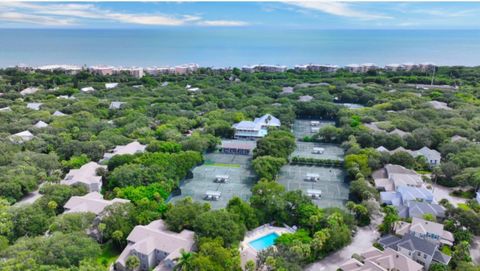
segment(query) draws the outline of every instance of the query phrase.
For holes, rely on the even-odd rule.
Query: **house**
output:
[[[167,230],[166,226],[162,220],[155,220],[149,224],[136,226],[127,237],[127,245],[116,261],[114,266],[115,270],[123,271],[127,270],[126,265],[127,258],[130,256],[137,256],[140,261],[139,270],[144,271],[155,269],[158,270],[172,270],[177,263],[177,259],[181,256],[181,250],[188,252],[194,250],[194,232],[188,230],[184,230],[178,234]]]
[[[101,168],[107,169],[107,167],[92,161],[84,165],[78,169],[71,169],[69,172],[61,182],[61,184],[70,185],[79,184],[77,183],[83,184],[87,187],[89,192],[97,192],[101,191],[102,185],[102,177],[97,175],[97,170]]]
[[[309,102],[313,100],[313,97],[309,95],[305,95],[301,96],[297,99],[301,102]]]
[[[38,121],[35,125],[34,123],[34,127],[37,128],[42,129],[40,128],[45,128],[49,126],[48,124],[42,121]]]
[[[70,100],[74,100],[77,99],[73,96],[65,95],[61,95],[56,98],[58,99],[63,99]]]
[[[105,83],[105,87],[108,91],[108,89],[113,89],[117,87],[118,85],[118,83]]]
[[[80,89],[82,90],[80,91],[87,93],[95,91],[96,90],[92,87],[84,87]]]
[[[435,166],[440,164],[441,156],[441,155],[438,151],[431,149],[427,147],[424,147],[416,151],[414,151],[412,156],[416,157],[419,156],[424,156],[430,166]]]
[[[397,209],[399,216],[403,218],[410,218],[414,217],[423,218],[425,214],[430,214],[437,218],[445,218],[445,208],[438,204],[425,202],[411,201],[406,204],[407,205],[398,206]]]
[[[382,245],[386,249],[392,249],[408,257],[418,263],[422,264],[427,271],[431,264],[435,262],[443,264],[447,266],[451,258],[451,257],[443,253],[439,249],[439,243],[431,242],[417,236],[412,233],[405,233],[401,238],[391,235],[387,235],[379,239],[378,243]]]
[[[359,255],[359,259],[353,258],[349,259],[344,263],[339,266],[338,270],[347,271],[417,271],[423,271],[423,266],[415,261],[391,248],[388,248],[382,251],[372,246],[370,249],[360,254]]]
[[[34,110],[40,110],[40,106],[41,107],[43,103],[27,103],[27,106],[25,106],[29,109]]]
[[[378,190],[383,191],[394,191],[400,186],[422,187],[423,181],[421,176],[414,171],[403,167],[399,165],[388,164],[383,168],[378,170],[372,173],[372,177],[374,180],[375,186]]]
[[[65,212],[63,213],[77,213],[90,212],[99,215],[106,207],[111,205],[115,203],[126,203],[131,201],[124,199],[115,198],[111,200],[105,200],[102,195],[98,192],[91,192],[83,196],[73,196],[68,200],[64,206]]]
[[[415,158],[419,156],[423,156],[431,168],[432,167],[439,165],[441,161],[441,153],[433,149],[431,149],[427,147],[423,147],[420,149],[415,151],[403,148],[404,147],[399,147],[391,151],[382,146],[381,146],[376,149],[376,150],[380,152],[386,152],[390,154],[394,154],[398,152],[405,152],[409,154],[413,157]]]
[[[294,92],[294,88],[292,87],[283,87],[282,90],[283,91],[279,94],[293,94]]]
[[[403,206],[407,205],[411,201],[419,201],[431,203],[433,202],[433,195],[431,191],[423,187],[399,186],[396,191],[386,192],[381,192],[380,195],[381,199],[381,203],[384,204],[396,206]]]
[[[27,130],[11,135],[9,138],[12,143],[20,144],[31,140],[35,137],[34,136],[30,131]]]
[[[356,64],[351,64],[347,65],[343,68],[350,72],[354,73],[361,72],[361,68],[360,65]]]
[[[389,132],[388,134],[393,135],[397,135],[403,138],[404,137],[408,135],[410,135],[410,133],[408,132],[403,131],[399,129],[395,128],[395,129]]]
[[[37,87],[29,87],[27,88],[26,88],[21,91],[20,92],[21,95],[24,96],[26,95],[33,94],[39,91],[39,88]]]
[[[125,104],[127,103],[125,102],[114,101],[110,103],[109,109],[113,110],[120,109],[121,109],[121,107]]]
[[[229,140],[228,140],[222,140],[220,148],[220,152],[228,154],[233,154],[248,155],[252,154],[254,148],[255,150],[256,146],[256,142],[254,141]]]
[[[137,141],[134,141],[126,145],[124,145],[116,146],[113,150],[109,152],[104,154],[103,160],[107,160],[116,155],[133,154],[145,152],[146,146],[141,144]]]
[[[432,242],[452,246],[454,241],[454,237],[452,233],[448,231],[444,230],[444,226],[442,224],[430,221],[424,220],[423,218],[413,217],[411,223],[406,222],[402,221],[396,222],[394,229],[396,235],[403,236],[408,233],[410,233],[418,237],[426,240]]]
[[[55,111],[53,114],[53,116],[66,116],[66,114],[65,114],[60,111]]]
[[[451,110],[453,109],[446,104],[448,103],[437,101],[433,100],[435,101],[430,101],[426,103],[428,104],[435,109],[442,110]]]
[[[7,107],[0,108],[0,112],[11,112],[12,111],[10,107],[7,106]]]
[[[255,118],[254,121],[242,121],[233,125],[232,127],[235,131],[234,139],[256,139],[264,137],[268,132],[268,127],[279,127],[281,124],[280,120],[270,114],[266,114],[259,118]]]

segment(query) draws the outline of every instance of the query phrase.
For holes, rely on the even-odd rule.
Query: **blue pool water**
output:
[[[273,232],[269,234],[259,238],[248,243],[254,248],[254,249],[258,251],[263,250],[273,245],[274,245],[275,241],[279,236],[279,235]]]

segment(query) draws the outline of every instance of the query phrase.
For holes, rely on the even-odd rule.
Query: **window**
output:
[[[421,253],[419,252],[416,254],[419,256],[421,256]]]

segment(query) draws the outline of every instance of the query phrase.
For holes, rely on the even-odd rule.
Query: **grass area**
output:
[[[106,243],[101,246],[101,254],[98,256],[97,261],[100,265],[101,264],[106,267],[110,266],[117,258],[121,252],[116,250],[111,243]]]
[[[242,166],[239,164],[231,164],[221,163],[217,163],[209,161],[206,161],[204,164],[207,166],[211,166],[226,167],[235,168],[239,168]]]
[[[447,255],[450,256],[452,255],[452,252],[450,247],[446,245],[443,245],[441,248],[441,252],[442,252]]]
[[[433,172],[426,170],[418,170],[416,171],[417,173],[423,175],[430,174]]]
[[[472,210],[468,205],[463,203],[459,203],[458,205],[458,209],[459,208],[465,211],[469,211]]]
[[[465,190],[457,189],[459,190],[455,190],[449,194],[452,196],[459,197],[467,199],[473,199],[476,195],[475,190],[471,189],[469,190]]]

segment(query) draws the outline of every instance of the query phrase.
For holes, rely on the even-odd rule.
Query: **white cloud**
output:
[[[235,21],[208,20],[196,15],[180,15],[174,16],[155,13],[131,13],[119,12],[106,9],[102,9],[92,4],[61,3],[47,4],[42,4],[19,2],[0,2],[0,21],[33,24],[63,26],[82,22],[82,20],[90,20],[114,22],[130,24],[161,26],[176,26],[188,24],[195,24],[207,26],[240,26],[247,25],[247,22]]]
[[[61,19],[53,17],[45,16],[41,16],[29,14],[20,13],[16,12],[0,12],[0,21],[4,21],[16,23],[23,23],[36,24],[56,26],[63,26],[70,25],[74,24],[74,20],[68,19]]]
[[[338,16],[355,18],[365,20],[391,19],[392,17],[384,15],[370,13],[353,9],[350,5],[340,2],[331,2],[321,1],[317,2],[311,1],[309,2],[284,2],[287,4],[293,5],[301,8],[306,9],[317,11],[334,15]]]
[[[201,21],[198,23],[199,25],[208,26],[245,26],[250,25],[246,22],[242,21],[238,21],[220,20],[207,20],[205,21]]]

